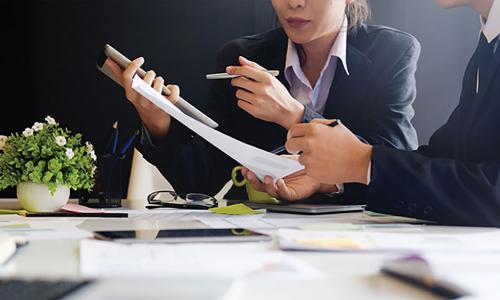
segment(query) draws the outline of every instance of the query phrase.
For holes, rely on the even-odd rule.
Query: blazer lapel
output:
[[[348,98],[350,91],[357,88],[352,83],[359,82],[358,79],[363,73],[366,68],[373,64],[373,63],[366,55],[348,42],[346,56],[347,64],[350,76],[347,74],[341,62],[338,63],[336,69],[334,77],[329,93],[323,116],[328,118],[336,116],[334,114],[338,112],[337,107],[344,98]]]
[[[489,90],[491,87],[491,85],[496,77],[498,72],[500,68],[500,50],[497,50],[489,67],[486,71],[487,72],[489,76],[486,77],[484,81],[480,81],[480,92],[478,96],[478,99],[482,99],[487,95]]]

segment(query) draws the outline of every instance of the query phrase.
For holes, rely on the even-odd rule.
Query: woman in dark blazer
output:
[[[243,37],[232,41],[222,47],[217,56],[217,71],[243,75],[233,80],[213,81],[213,96],[208,105],[207,113],[220,124],[219,130],[242,141],[269,151],[283,144],[289,127],[300,122],[308,122],[315,118],[339,118],[360,137],[372,144],[381,144],[401,149],[416,149],[417,137],[411,122],[414,113],[411,106],[415,98],[416,91],[414,75],[420,50],[419,42],[409,34],[387,27],[366,25],[369,8],[366,0],[273,0],[272,4],[281,24],[280,28],[258,35]],[[140,147],[145,158],[155,164],[179,193],[200,192],[213,195],[229,179],[230,171],[237,163],[141,97],[131,87],[132,76],[144,60],[140,58],[135,60],[124,72],[111,62],[107,62],[117,77],[122,79],[128,99],[134,104],[145,126]],[[150,70],[143,79],[158,90],[165,81]],[[277,79],[264,72],[264,68],[281,71]],[[169,99],[174,102],[180,90],[175,86],[169,86],[173,92]],[[354,195],[347,186],[344,195]]]

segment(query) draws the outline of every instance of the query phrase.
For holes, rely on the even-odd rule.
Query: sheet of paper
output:
[[[262,181],[265,176],[270,176],[275,179],[279,179],[303,169],[303,166],[296,161],[282,157],[244,143],[236,139],[226,135],[192,118],[185,114],[167,100],[159,93],[148,85],[141,79],[136,75],[133,80],[132,88],[163,110],[213,145],[244,166],[252,170]]]
[[[285,229],[280,229],[278,235],[280,247],[287,250],[319,250],[342,251],[424,251],[482,252],[500,251],[500,230],[496,230],[486,233],[450,234],[424,233],[398,233],[374,232],[366,231],[362,232],[350,231],[320,231]]]
[[[135,244],[129,245],[93,240],[82,240],[80,246],[80,264],[82,275],[94,278],[101,277],[159,277],[172,275],[181,276],[237,277],[276,278],[316,278],[321,277],[321,273],[307,264],[286,254],[279,251],[270,250],[268,243],[257,243],[189,244]]]

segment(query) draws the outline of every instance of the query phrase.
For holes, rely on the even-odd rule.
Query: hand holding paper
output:
[[[185,114],[167,100],[159,93],[148,85],[136,75],[132,84],[132,88],[174,118],[235,160],[252,171],[262,180],[265,176],[269,176],[276,180],[287,176],[303,169],[303,166],[297,162],[271,153],[244,143],[207,126]]]

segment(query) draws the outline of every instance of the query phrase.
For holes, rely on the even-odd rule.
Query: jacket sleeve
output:
[[[418,143],[416,131],[410,121],[414,116],[414,111],[412,105],[416,97],[416,82],[415,75],[417,68],[417,64],[420,54],[420,45],[416,39],[412,39],[408,48],[402,52],[399,58],[390,70],[384,84],[372,99],[379,102],[372,106],[374,109],[370,117],[376,120],[371,127],[368,133],[363,136],[368,142],[374,145],[386,145],[397,149],[414,150],[418,147]]]
[[[405,216],[433,221],[447,225],[488,226],[500,227],[500,163],[469,163],[446,158],[428,157],[418,151],[412,152],[402,151],[385,147],[375,146],[373,150],[371,181],[366,198],[367,202],[367,209],[378,212]]]

